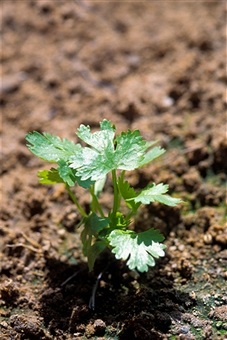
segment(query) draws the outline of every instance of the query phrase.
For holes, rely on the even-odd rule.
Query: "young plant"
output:
[[[54,136],[48,133],[30,132],[26,137],[30,151],[41,159],[52,163],[56,163],[57,167],[46,170],[38,171],[39,183],[48,184],[64,183],[67,191],[82,217],[80,228],[83,224],[81,236],[83,251],[88,260],[89,269],[92,270],[95,261],[98,256],[106,247],[111,249],[117,259],[127,260],[127,264],[130,269],[136,269],[141,272],[147,271],[149,266],[155,266],[155,259],[164,256],[165,245],[161,242],[165,239],[158,230],[152,229],[138,233],[128,228],[133,218],[142,204],[148,204],[154,202],[159,202],[173,207],[182,201],[177,198],[173,198],[166,194],[168,190],[168,185],[162,183],[158,184],[151,184],[137,192],[125,179],[125,172],[139,168],[147,164],[165,152],[162,148],[154,146],[155,142],[145,141],[138,130],[133,131],[129,130],[115,136],[115,126],[108,120],[104,119],[100,124],[100,131],[92,133],[89,126],[81,125],[77,130],[77,135],[87,146]],[[108,173],[111,175],[113,190],[113,206],[109,212],[105,213],[99,201],[99,197],[104,187]],[[84,210],[71,188],[76,185],[82,186],[90,192],[90,209],[89,214]]]

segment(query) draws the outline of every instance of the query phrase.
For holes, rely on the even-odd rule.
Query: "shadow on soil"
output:
[[[167,333],[170,328],[172,320],[180,320],[182,314],[196,302],[187,294],[173,289],[173,281],[160,272],[167,259],[162,260],[149,274],[139,274],[128,271],[125,265],[119,261],[114,260],[109,253],[105,253],[97,262],[94,271],[89,274],[86,264],[73,265],[49,258],[46,263],[48,269],[46,278],[47,286],[40,299],[41,314],[47,327],[52,335],[59,335],[59,332],[73,333],[79,335],[85,333],[87,337],[109,335],[116,339],[136,339],[140,338],[149,339],[163,339],[163,333]],[[89,305],[93,296],[93,309]]]

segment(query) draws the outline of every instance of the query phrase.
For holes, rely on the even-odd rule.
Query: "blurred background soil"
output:
[[[226,205],[225,185],[227,165],[226,114],[226,64],[225,57],[226,1],[183,2],[157,1],[106,1],[2,0],[1,5],[2,26],[0,104],[3,118],[1,126],[2,149],[1,176],[0,277],[0,339],[208,339],[226,339],[227,325],[226,266],[227,254],[226,250],[227,236],[225,213]],[[81,218],[61,185],[50,187],[39,185],[36,173],[46,166],[28,151],[25,144],[25,134],[32,130],[45,131],[76,141],[75,131],[80,123],[88,124],[95,130],[103,118],[110,119],[117,127],[118,132],[127,129],[139,129],[147,140],[159,140],[159,144],[167,149],[166,154],[145,169],[130,173],[129,180],[137,189],[155,181],[169,184],[171,194],[182,198],[185,203],[177,209],[154,204],[143,209],[134,224],[138,231],[153,227],[158,228],[166,235],[167,255],[145,274],[130,272],[122,262],[114,262],[109,254],[100,257],[93,272],[89,274],[81,250],[79,232],[74,229]],[[96,296],[95,311],[89,310],[88,303],[99,272],[103,273]],[[101,201],[107,209],[111,204],[111,189],[108,184]],[[79,195],[82,204],[87,205],[87,196],[80,190]],[[109,260],[109,268],[104,270]]]

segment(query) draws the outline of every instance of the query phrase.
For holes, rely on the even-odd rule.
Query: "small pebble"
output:
[[[205,244],[212,244],[212,239],[213,239],[211,234],[208,233],[204,235],[203,238]]]
[[[179,245],[178,249],[180,249],[178,250],[182,252],[185,248],[185,247],[182,243],[181,245]]]
[[[95,331],[96,336],[97,335],[101,335],[105,333],[106,325],[104,321],[100,319],[96,319],[94,322],[93,326]]]
[[[180,328],[180,332],[184,334],[187,334],[189,332],[190,328],[190,326],[186,325],[187,326],[183,326]]]

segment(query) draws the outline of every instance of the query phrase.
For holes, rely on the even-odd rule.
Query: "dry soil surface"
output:
[[[227,339],[226,253],[227,235],[225,213],[225,192],[227,143],[225,134],[226,124],[225,110],[226,106],[225,37],[226,5],[225,1],[89,1],[3,0],[1,4],[2,18],[2,78],[0,90],[0,102],[3,118],[1,129],[2,146],[1,177],[2,191],[0,240],[0,339],[138,339]],[[159,140],[159,144],[167,149],[166,154],[145,168],[131,173],[129,179],[137,189],[153,182],[169,183],[170,193],[185,200],[183,205],[173,208],[155,204],[142,209],[134,228],[145,230],[151,227],[159,228],[165,235],[167,248],[165,257],[146,273],[141,274],[129,271],[124,263],[115,260],[107,253],[98,260],[92,273],[88,272],[86,261],[82,254],[79,231],[74,229],[81,217],[61,185],[53,187],[39,185],[36,173],[46,165],[26,149],[25,134],[31,130],[45,131],[76,141],[75,130],[81,123],[88,124],[95,130],[103,118],[111,119],[119,132],[126,129],[139,129],[147,140]],[[111,204],[111,188],[108,184],[102,199],[105,208]],[[89,301],[95,283],[99,284],[93,310],[89,309]],[[87,196],[80,192],[80,201],[86,208]],[[96,277],[102,272],[99,282]]]

